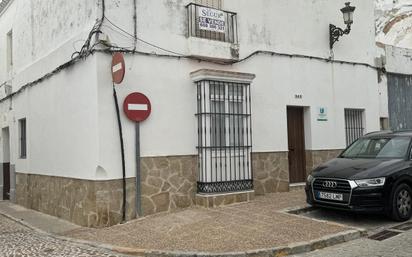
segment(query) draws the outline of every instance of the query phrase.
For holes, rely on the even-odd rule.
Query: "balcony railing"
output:
[[[197,37],[212,40],[236,44],[238,43],[237,22],[237,14],[233,12],[224,11],[193,3],[187,5],[188,21],[188,37]]]

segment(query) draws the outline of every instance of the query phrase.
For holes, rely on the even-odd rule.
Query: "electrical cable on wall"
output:
[[[102,16],[93,27],[88,36],[80,51],[77,51],[72,54],[71,60],[59,66],[50,72],[31,82],[25,84],[16,91],[2,99],[0,99],[0,103],[20,93],[24,90],[37,84],[53,76],[61,71],[70,67],[79,61],[85,59],[89,56],[97,52],[109,54],[111,55],[114,52],[120,52],[128,54],[135,54],[163,58],[186,59],[201,62],[212,63],[220,65],[232,65],[246,61],[251,58],[260,54],[283,57],[308,59],[322,61],[328,63],[336,63],[368,67],[384,73],[385,69],[366,63],[336,60],[332,58],[326,58],[322,57],[298,54],[292,54],[276,52],[272,51],[260,50],[255,51],[243,58],[231,61],[206,60],[198,57],[182,54],[165,48],[149,42],[130,33],[123,29],[105,16],[105,7],[104,0],[102,0]],[[108,21],[113,27],[117,29],[126,36],[160,50],[169,53],[167,54],[152,53],[135,50],[134,46],[132,47],[124,47],[118,46],[97,40],[92,46],[91,43],[93,35],[98,35],[102,33],[101,29],[104,25],[104,21]],[[103,49],[96,49],[99,44],[107,47]],[[411,74],[403,74],[407,76]]]
[[[116,91],[114,82],[112,83],[113,89],[113,95],[115,107],[118,126],[120,143],[121,150],[122,166],[122,185],[123,189],[122,210],[122,222],[124,223],[126,220],[126,182],[125,153],[124,147],[123,132],[121,120],[119,107],[117,93]]]

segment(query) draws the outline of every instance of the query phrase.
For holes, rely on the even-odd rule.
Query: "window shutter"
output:
[[[222,9],[222,0],[195,0],[195,3],[198,4],[214,8],[218,9]]]

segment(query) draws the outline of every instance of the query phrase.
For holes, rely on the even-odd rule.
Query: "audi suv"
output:
[[[377,212],[386,214],[396,221],[404,221],[410,219],[412,214],[412,158],[411,145],[412,131],[404,131],[402,132],[377,132],[368,134],[358,139],[337,157],[319,166],[308,176],[305,189],[308,203],[313,206],[346,210],[357,212]]]

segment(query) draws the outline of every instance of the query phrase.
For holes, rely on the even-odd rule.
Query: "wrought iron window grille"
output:
[[[346,142],[347,146],[351,145],[356,140],[364,135],[364,110],[362,109],[345,109],[345,122]]]
[[[199,171],[197,187],[199,193],[217,193],[253,190],[253,180],[251,162],[252,139],[251,126],[251,105],[250,84],[203,80],[197,82],[197,103],[198,141]]]

